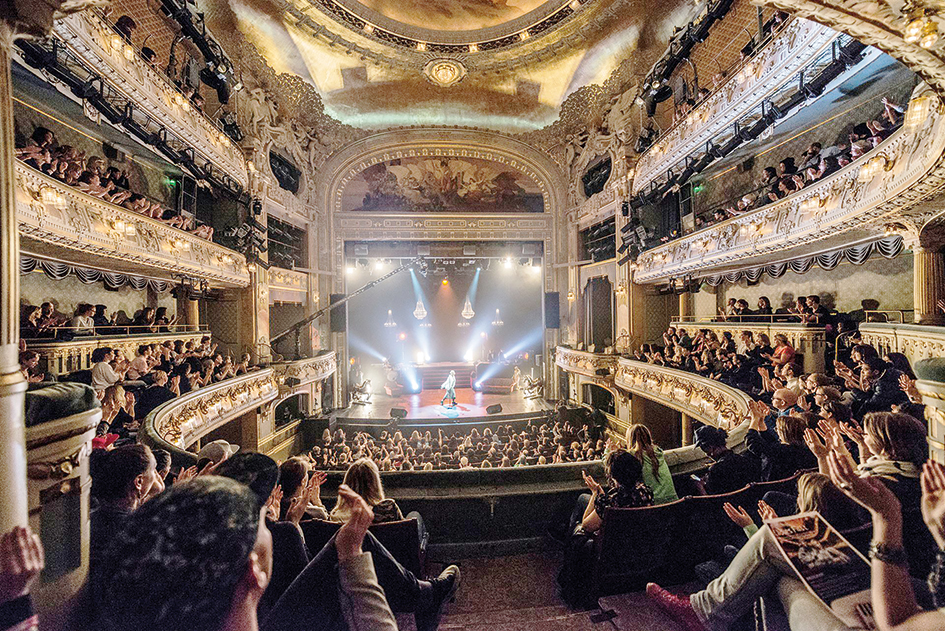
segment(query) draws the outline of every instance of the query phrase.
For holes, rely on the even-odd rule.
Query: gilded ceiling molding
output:
[[[940,212],[920,203],[941,193],[945,179],[945,117],[938,98],[922,83],[913,93],[910,109],[924,103],[929,113],[913,126],[903,126],[872,151],[829,177],[762,208],[711,226],[645,252],[637,260],[633,282],[653,283],[691,275],[704,275],[808,254],[814,251],[875,239],[883,235],[888,223],[912,217],[921,225]]]

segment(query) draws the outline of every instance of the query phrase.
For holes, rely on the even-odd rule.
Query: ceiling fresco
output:
[[[587,0],[580,2],[521,0],[344,0],[345,6],[382,16],[386,20],[402,23],[407,31],[420,26],[443,35],[445,42],[473,28],[498,29],[527,22],[529,16],[566,11],[569,17],[536,36],[516,38],[513,45],[450,55],[378,39],[376,30],[356,29],[325,8],[329,2],[336,8],[343,2],[331,0],[199,0],[210,29],[224,40],[238,36],[251,45],[277,73],[296,75],[315,88],[324,105],[324,113],[344,124],[368,131],[415,125],[469,126],[521,134],[546,127],[558,119],[561,105],[570,94],[585,86],[605,83],[622,62],[621,78],[641,79],[665,48],[674,26],[686,22],[694,8],[688,0]]]

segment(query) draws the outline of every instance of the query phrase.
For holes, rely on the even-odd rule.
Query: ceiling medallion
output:
[[[454,59],[435,59],[426,64],[423,71],[424,76],[433,83],[441,87],[450,87],[458,83],[466,76],[467,72],[466,67],[460,62]]]

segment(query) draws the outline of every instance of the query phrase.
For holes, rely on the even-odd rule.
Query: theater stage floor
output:
[[[418,394],[409,394],[396,397],[390,397],[382,393],[373,395],[369,404],[354,404],[333,414],[339,421],[352,420],[389,420],[391,408],[400,407],[407,410],[407,420],[451,421],[489,416],[486,410],[488,406],[500,404],[502,408],[501,417],[539,412],[553,409],[551,404],[540,398],[527,399],[519,392],[508,394],[486,394],[468,389],[457,389],[457,404],[455,408],[439,405],[444,392],[440,390],[425,390]]]

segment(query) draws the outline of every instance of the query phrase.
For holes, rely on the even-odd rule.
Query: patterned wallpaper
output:
[[[147,303],[147,290],[138,291],[126,286],[116,291],[106,290],[101,283],[89,284],[81,283],[74,275],[59,281],[52,280],[42,272],[34,272],[20,277],[20,287],[21,305],[29,304],[38,305],[46,301],[52,302],[60,313],[71,315],[79,302],[86,302],[92,304],[106,304],[109,308],[109,314],[123,309],[130,318]],[[165,306],[171,315],[176,314],[176,300],[168,293],[158,295],[156,307]]]
[[[772,279],[765,274],[756,286],[748,286],[744,280],[736,284],[724,283],[716,288],[704,285],[699,293],[694,295],[693,314],[706,315],[716,313],[719,305],[724,305],[730,297],[745,298],[753,308],[759,296],[767,296],[775,308],[799,295],[819,294],[825,305],[843,312],[861,309],[861,300],[874,299],[879,301],[879,310],[913,309],[913,262],[911,252],[907,252],[894,259],[872,258],[860,267],[845,262],[830,272],[815,267],[805,274],[798,274],[789,271],[779,279]]]

